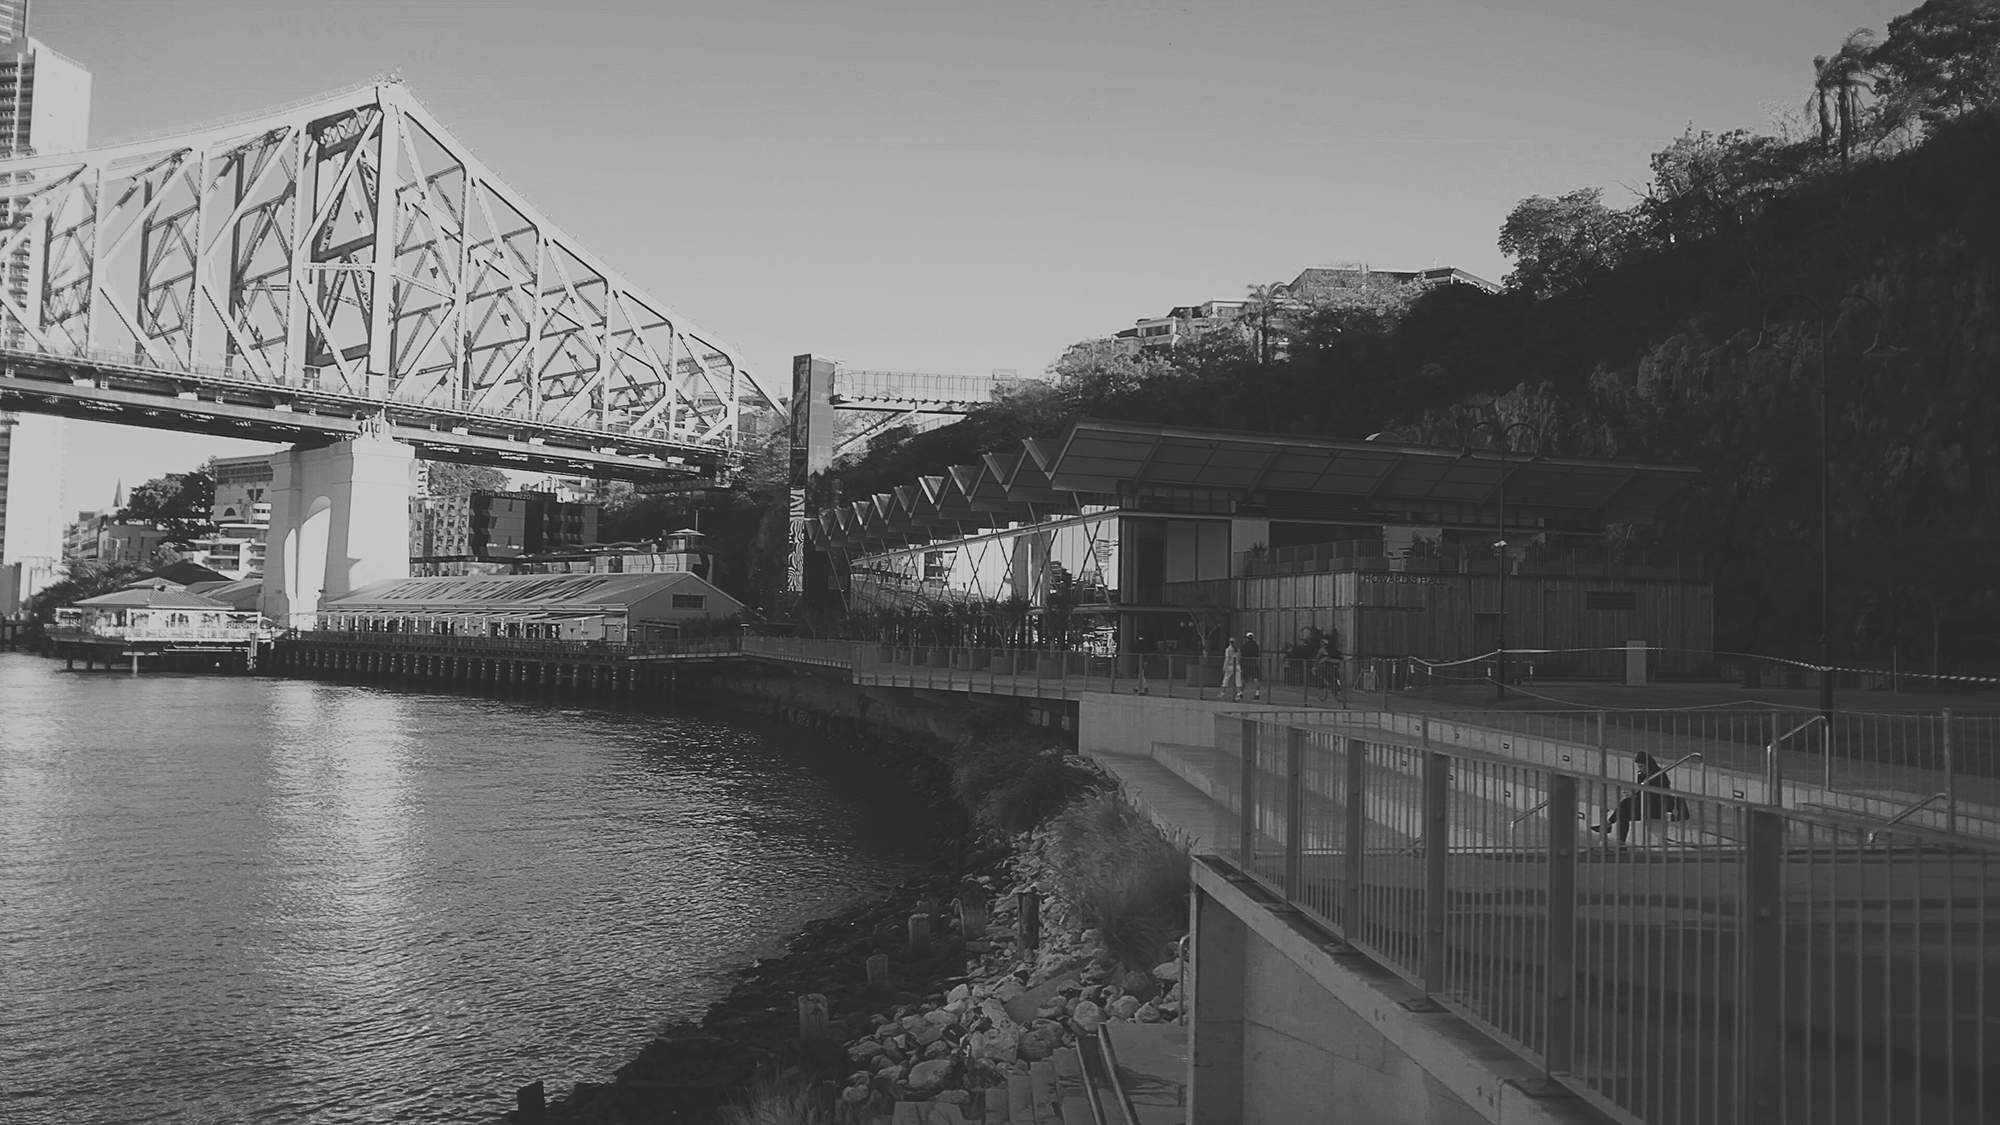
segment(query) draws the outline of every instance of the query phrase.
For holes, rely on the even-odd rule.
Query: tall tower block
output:
[[[0,414],[0,612],[9,612],[55,577],[62,555],[64,422],[56,417]],[[91,78],[88,69],[28,36],[29,0],[0,0],[0,156],[78,151],[87,147]],[[41,300],[43,247],[31,234],[0,266],[0,294],[20,308]],[[12,225],[11,203],[0,200],[0,226]],[[0,339],[0,347],[18,342]]]

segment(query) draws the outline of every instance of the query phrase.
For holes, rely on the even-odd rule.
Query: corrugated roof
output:
[[[1506,504],[1579,511],[1600,522],[1642,522],[1699,474],[1693,465],[1514,454],[1391,443],[1361,442],[1113,422],[1079,421],[1071,425],[1048,469],[1053,488],[1088,493],[1114,493],[1123,485],[1206,487],[1244,492],[1264,490],[1376,499],[1447,502],[1478,506],[1495,503],[1504,471]]]
[[[76,607],[110,608],[149,608],[227,610],[233,608],[226,603],[189,592],[183,588],[163,580],[154,579],[135,584],[106,594],[73,603]]]
[[[322,602],[323,612],[538,612],[554,610],[619,611],[668,591],[708,594],[740,607],[740,603],[694,573],[678,572],[523,575],[477,575],[392,579]]]

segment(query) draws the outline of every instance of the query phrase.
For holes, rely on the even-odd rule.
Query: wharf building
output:
[[[691,572],[644,574],[484,575],[393,579],[322,601],[316,627],[323,632],[530,640],[594,641],[617,645],[675,640],[689,622],[733,617],[742,613],[742,603]]]
[[[65,427],[62,420],[51,416],[0,413],[0,617],[17,613],[28,598],[57,577],[63,533],[62,466]],[[0,157],[77,151],[87,147],[91,83],[90,71],[28,35],[28,0],[0,1]],[[32,231],[0,264],[0,286],[19,307],[38,299],[43,287],[43,245]],[[0,228],[12,224],[11,204],[0,201]],[[0,347],[20,346],[22,340],[0,338]]]
[[[1612,525],[1645,523],[1698,473],[1687,465],[1573,458],[1110,422],[1077,421],[1055,440],[1035,441],[817,515],[814,538],[831,556],[850,611],[894,615],[954,609],[974,634],[966,644],[1051,644],[1100,654],[1217,652],[1224,636],[1255,632],[1273,657],[1313,634],[1331,634],[1349,659],[1443,663],[1475,660],[1505,645],[1518,665],[1542,674],[1616,678],[1626,675],[1628,644],[1645,642],[1659,676],[1714,675],[1712,587],[1692,554],[1614,549],[1605,534]]]

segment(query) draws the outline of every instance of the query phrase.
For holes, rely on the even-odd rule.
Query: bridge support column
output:
[[[320,448],[297,448],[273,458],[272,516],[268,538],[272,550],[259,609],[274,622],[309,629],[322,598],[341,596],[373,582],[408,577],[408,507],[414,458],[412,449],[378,434],[367,434]]]

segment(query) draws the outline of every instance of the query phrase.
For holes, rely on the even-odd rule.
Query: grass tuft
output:
[[[1077,907],[1084,924],[1099,929],[1107,949],[1128,969],[1147,969],[1171,957],[1173,942],[1186,928],[1190,855],[1186,843],[1169,838],[1116,792],[1097,791],[1077,801],[1054,818],[1051,827],[1050,857],[1061,882],[1060,893]]]

